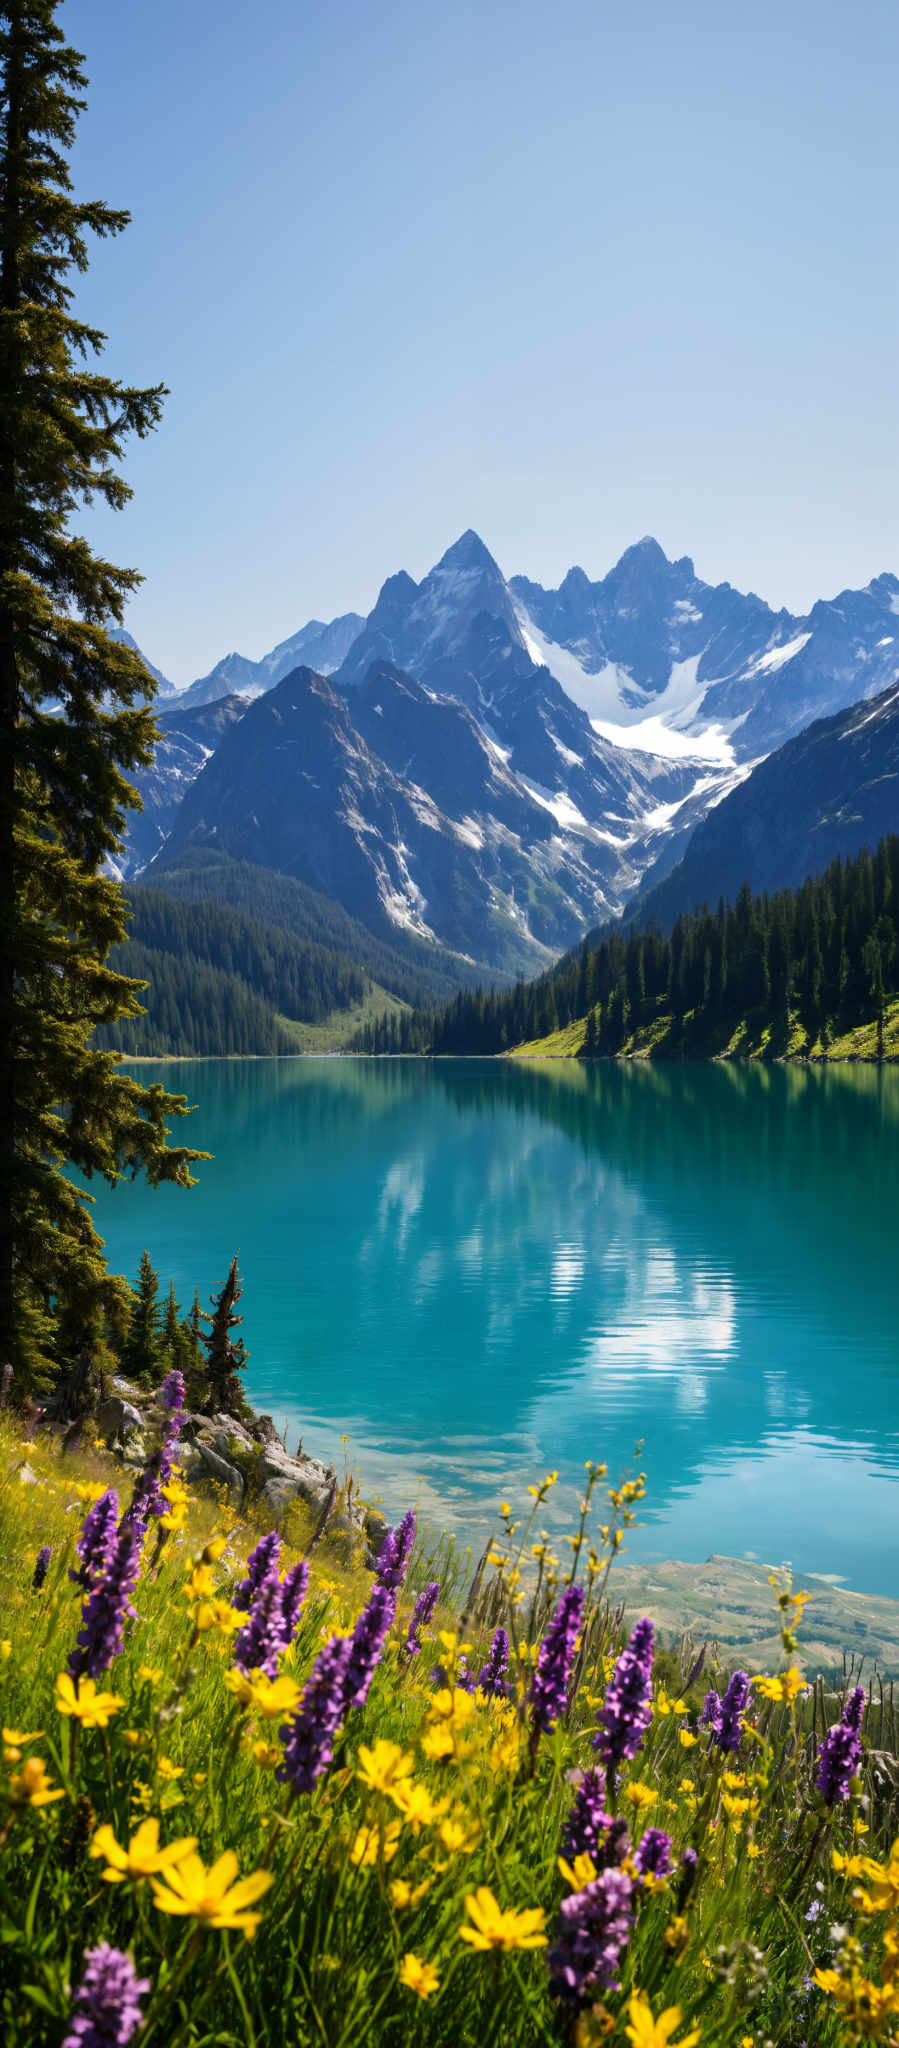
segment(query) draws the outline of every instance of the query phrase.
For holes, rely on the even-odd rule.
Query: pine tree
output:
[[[108,948],[125,936],[127,916],[121,889],[103,870],[120,842],[126,811],[139,802],[126,774],[151,759],[155,730],[147,701],[153,687],[138,657],[109,635],[139,577],[109,564],[68,528],[73,511],[96,496],[118,509],[131,493],[115,469],[128,434],[146,435],[160,415],[164,387],[134,390],[93,370],[105,337],[72,315],[69,274],[87,269],[86,234],[117,235],[129,217],[98,202],[75,202],[67,167],[85,82],[81,57],[67,46],[54,18],[56,0],[10,0],[0,7],[0,1361],[13,1363],[18,1388],[48,1388],[66,1367],[67,1331],[123,1325],[129,1299],[124,1283],[109,1275],[84,1194],[64,1176],[64,1164],[114,1181],[127,1171],[189,1184],[193,1151],[167,1148],[166,1120],[186,1107],[158,1085],[146,1089],[117,1072],[114,1056],[91,1045],[95,1025],[138,1013],[137,984],[107,967]]]
[[[166,1371],[176,1367],[183,1369],[183,1360],[185,1349],[185,1339],[179,1306],[176,1300],[174,1282],[172,1278],[162,1318],[161,1346],[165,1356]]]
[[[244,1370],[248,1357],[242,1338],[233,1343],[230,1332],[244,1321],[243,1316],[235,1313],[236,1305],[242,1296],[243,1288],[238,1275],[238,1254],[233,1258],[225,1284],[218,1294],[211,1295],[212,1315],[203,1311],[203,1320],[211,1325],[207,1334],[202,1333],[200,1340],[207,1353],[207,1381],[203,1406],[206,1412],[212,1414],[216,1412],[239,1413],[243,1406],[244,1396],[239,1374]]]
[[[153,1268],[149,1253],[145,1248],[139,1263],[137,1285],[132,1296],[131,1320],[121,1354],[122,1369],[127,1377],[139,1380],[146,1385],[153,1385],[160,1376],[163,1362],[163,1342],[162,1315],[158,1304],[159,1286],[158,1274]]]

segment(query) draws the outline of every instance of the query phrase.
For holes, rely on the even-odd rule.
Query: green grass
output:
[[[377,984],[371,983],[362,1002],[345,1009],[335,1010],[318,1024],[309,1024],[281,1015],[276,1016],[278,1024],[293,1043],[293,1049],[300,1054],[343,1050],[352,1044],[359,1031],[368,1023],[387,1016],[399,1015],[409,1010],[410,1006]]]
[[[185,1505],[186,1526],[160,1538],[150,1528],[123,1647],[96,1681],[115,1697],[107,1727],[82,1726],[59,1712],[56,1689],[79,1629],[81,1594],[68,1577],[84,1506],[74,1482],[103,1484],[122,1475],[95,1452],[72,1464],[50,1437],[22,1442],[8,1425],[0,1433],[0,1712],[4,1728],[0,1878],[0,2025],[9,2048],[60,2048],[87,1951],[103,1940],[130,1952],[149,1985],[137,2048],[460,2048],[671,2041],[696,2030],[704,2048],[794,2048],[894,2039],[893,1943],[898,1942],[899,1868],[889,1860],[897,1825],[896,1768],[866,1760],[846,1802],[828,1810],[813,1785],[816,1750],[841,1701],[788,1675],[757,1695],[733,1754],[718,1751],[699,1717],[706,1685],[722,1690],[726,1674],[657,1656],[652,1717],[633,1758],[606,1778],[602,1796],[627,1826],[615,1860],[628,1911],[618,1973],[586,1987],[573,2012],[553,1996],[546,1949],[557,1939],[560,1901],[591,1880],[591,1865],[559,1865],[562,1832],[582,1771],[598,1763],[592,1742],[620,1643],[604,1587],[642,1489],[607,1491],[602,1468],[591,1469],[581,1522],[560,1564],[537,1539],[549,1478],[534,1490],[524,1518],[498,1507],[498,1536],[474,1609],[450,1622],[454,1565],[450,1557],[441,1630],[411,1660],[403,1649],[414,1592],[446,1562],[418,1555],[364,1706],[349,1709],[311,1794],[277,1781],[280,1736],[329,1637],[353,1630],[372,1583],[360,1562],[318,1553],[296,1639],[280,1660],[288,1700],[269,1720],[258,1683],[242,1694],[234,1669],[230,1599],[258,1532],[206,1499]],[[158,1822],[162,1844],[194,1837],[204,1869],[232,1850],[242,1880],[262,1872],[254,1927],[219,1925],[199,1908],[184,1847],[175,1857],[176,1878],[105,1883],[115,1842],[125,1849],[147,1817]],[[563,1583],[576,1578],[586,1595],[568,1710],[543,1733],[534,1722],[530,1676]],[[511,1699],[497,1704],[460,1686],[463,1655],[477,1668],[499,1620],[512,1636]],[[673,1874],[652,1885],[640,1880],[638,1845],[648,1825],[662,1828],[673,1843]],[[510,1920],[496,1924],[505,1946],[471,1947],[480,1887]],[[800,1609],[784,1587],[780,1615],[787,1673],[794,1672]],[[896,1715],[871,1719],[878,1752],[896,1745]],[[309,1537],[301,1517],[288,1531],[282,1567]],[[53,1551],[45,1584],[31,1589],[39,1545]],[[170,1912],[173,1883],[195,1901],[183,1918]],[[877,1866],[834,1867],[834,1853],[878,1858]],[[40,1758],[52,1798],[30,1804]],[[593,1846],[603,1893],[607,1837],[602,1828]],[[678,1869],[685,1849],[697,1850],[695,1877]],[[450,1682],[436,1689],[429,1672],[439,1658]]]

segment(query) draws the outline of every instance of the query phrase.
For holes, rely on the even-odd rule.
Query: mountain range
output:
[[[164,887],[165,868],[199,847],[287,874],[337,901],[381,936],[402,930],[492,971],[530,972],[663,879],[715,817],[732,818],[738,797],[750,815],[763,759],[808,727],[899,682],[899,579],[887,573],[800,616],[771,609],[758,595],[700,581],[688,556],[671,562],[653,539],[638,543],[598,582],[574,567],[554,591],[517,575],[507,580],[481,539],[469,529],[418,584],[404,570],[388,578],[367,620],[351,612],[325,625],[314,620],[257,662],[233,653],[162,709],[164,741],[152,773],[140,779],[146,809],[130,831],[122,870]]]

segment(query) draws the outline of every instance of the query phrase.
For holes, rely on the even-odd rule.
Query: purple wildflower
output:
[[[409,1623],[405,1646],[408,1657],[414,1657],[420,1655],[420,1630],[430,1622],[437,1604],[441,1589],[440,1582],[429,1582],[417,1598]]]
[[[679,1868],[679,1879],[677,1893],[677,1911],[681,1912],[694,1887],[697,1875],[699,1859],[697,1850],[689,1845],[682,1853]]]
[[[851,1779],[857,1774],[861,1761],[862,1751],[860,1734],[865,1702],[864,1687],[855,1687],[847,1698],[840,1721],[828,1730],[819,1749],[815,1782],[826,1803],[831,1806],[843,1803],[849,1795]]]
[[[93,1503],[85,1518],[75,1547],[82,1562],[77,1572],[70,1569],[69,1576],[74,1583],[87,1587],[107,1569],[115,1545],[119,1508],[118,1496],[115,1489],[109,1489]]]
[[[501,1624],[495,1632],[487,1659],[477,1678],[477,1689],[490,1697],[507,1699],[511,1693],[508,1677],[509,1653],[509,1636]]]
[[[168,1374],[162,1384],[158,1397],[160,1405],[174,1415],[184,1411],[186,1393],[184,1375],[175,1367]]]
[[[275,1529],[258,1541],[248,1560],[247,1575],[231,1596],[231,1605],[237,1610],[248,1611],[252,1606],[256,1595],[263,1584],[277,1567],[280,1554],[281,1540]]]
[[[81,1625],[76,1644],[68,1659],[68,1672],[76,1679],[84,1674],[96,1680],[107,1668],[122,1647],[124,1619],[136,1614],[129,1597],[139,1574],[144,1529],[140,1522],[123,1518],[119,1526],[106,1571],[88,1590],[82,1608]]]
[[[375,1563],[375,1576],[379,1583],[389,1590],[399,1591],[404,1582],[415,1540],[416,1528],[416,1510],[409,1510],[395,1529],[388,1530]]]
[[[101,1941],[95,1948],[85,1951],[83,1980],[74,1997],[73,2014],[62,2048],[125,2048],[144,2020],[139,2001],[150,1989],[150,1979],[137,1977],[131,1956]]]
[[[52,1549],[50,1545],[43,1545],[38,1552],[33,1573],[31,1591],[36,1592],[40,1591],[45,1582],[52,1555]]]
[[[347,1663],[344,1691],[345,1710],[365,1703],[374,1672],[382,1656],[385,1642],[396,1612],[396,1593],[383,1585],[375,1583],[365,1608],[358,1617],[350,1643],[350,1656]]]
[[[598,1718],[599,1724],[594,1744],[608,1768],[616,1768],[623,1760],[632,1758],[640,1747],[651,1720],[651,1695],[654,1634],[652,1622],[646,1617],[637,1623],[628,1645],[619,1656]]]
[[[722,1703],[720,1694],[713,1687],[706,1695],[700,1717],[700,1725],[707,1727],[711,1730],[713,1737],[717,1737],[722,1724]]]
[[[717,1727],[712,1730],[712,1743],[727,1754],[738,1750],[743,1730],[743,1715],[751,1697],[751,1682],[748,1675],[738,1670],[732,1675],[720,1705],[720,1719]]]
[[[245,1674],[258,1669],[271,1678],[276,1677],[280,1652],[284,1646],[283,1637],[284,1622],[282,1600],[282,1587],[275,1570],[265,1581],[256,1596],[248,1619],[235,1639],[234,1650],[234,1662]]]
[[[562,1593],[541,1644],[530,1692],[534,1728],[546,1734],[568,1706],[568,1688],[576,1643],[581,1623],[584,1600],[583,1588],[571,1585]]]
[[[279,1731],[284,1749],[284,1762],[277,1767],[276,1776],[281,1782],[290,1783],[297,1793],[310,1793],[332,1759],[334,1738],[346,1712],[345,1689],[352,1648],[352,1637],[334,1637],[319,1652],[295,1715]]]
[[[307,1560],[303,1560],[287,1570],[281,1583],[281,1648],[286,1649],[293,1640],[307,1592],[309,1576],[309,1566]]]
[[[671,1838],[665,1831],[655,1827],[649,1827],[645,1831],[634,1853],[634,1863],[642,1877],[663,1878],[671,1870]]]
[[[616,1987],[621,1955],[631,1933],[634,1886],[632,1880],[621,1870],[605,1869],[588,1885],[560,1903],[557,1939],[548,1954],[551,1995],[573,2006],[585,2005],[598,1991]]]
[[[584,1774],[565,1822],[561,1840],[562,1854],[571,1861],[581,1853],[588,1853],[598,1868],[600,1838],[610,1826],[610,1817],[603,1807],[604,1787],[600,1773],[589,1769]]]

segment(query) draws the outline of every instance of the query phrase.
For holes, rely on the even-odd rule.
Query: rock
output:
[[[225,1487],[230,1495],[234,1495],[238,1501],[242,1501],[245,1489],[244,1477],[237,1467],[202,1438],[198,1438],[189,1451],[186,1463],[188,1478],[200,1477],[204,1471]]]
[[[271,1415],[264,1414],[255,1418],[252,1428],[252,1434],[256,1442],[266,1446],[280,1445],[281,1440]]]
[[[138,1431],[129,1434],[124,1446],[119,1455],[123,1464],[136,1468],[141,1468],[145,1462],[147,1454],[147,1448],[144,1438]]]
[[[99,1408],[96,1419],[98,1432],[107,1444],[123,1443],[130,1432],[144,1428],[144,1418],[140,1411],[130,1400],[117,1393],[107,1397]]]
[[[386,1518],[380,1510],[373,1508],[368,1508],[363,1511],[363,1524],[365,1535],[372,1551],[376,1555],[382,1546],[388,1530],[388,1524]]]
[[[122,1376],[114,1375],[110,1382],[113,1392],[128,1401],[136,1405],[146,1398],[142,1391]]]
[[[216,1434],[224,1435],[225,1439],[236,1439],[250,1449],[256,1449],[256,1441],[241,1421],[222,1412],[218,1412],[210,1419]]]

